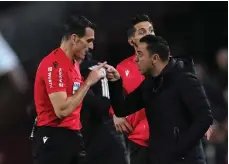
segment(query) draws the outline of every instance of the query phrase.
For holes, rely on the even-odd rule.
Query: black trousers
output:
[[[140,146],[142,145],[137,144],[134,142],[128,139],[127,142],[128,144],[128,148],[130,156],[130,164],[149,164],[150,162],[149,150],[148,147]]]
[[[33,140],[33,163],[36,164],[84,164],[86,159],[86,154],[84,150],[82,138],[80,131],[75,131],[64,128],[44,127],[38,127],[37,130]]]
[[[115,129],[112,119],[107,119],[105,120],[101,120],[103,121],[98,123],[96,122],[91,122],[90,125],[84,126],[83,131],[82,129],[85,145],[85,147],[87,151],[87,164],[129,164],[129,158],[124,136],[122,133],[118,133]]]

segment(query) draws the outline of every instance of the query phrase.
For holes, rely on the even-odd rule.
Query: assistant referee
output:
[[[94,33],[95,27],[89,20],[82,16],[71,16],[64,26],[64,31],[60,47],[54,50],[42,60],[37,70],[34,88],[34,94],[37,116],[37,127],[38,127],[34,141],[33,154],[33,160],[34,164],[80,164],[80,159],[79,154],[81,150],[81,136],[80,131],[81,127],[80,118],[80,112],[83,99],[90,87],[104,76],[101,70],[105,63],[101,64],[89,74],[88,78],[83,83],[82,81],[79,66],[79,62],[83,60],[89,48],[93,48]]]

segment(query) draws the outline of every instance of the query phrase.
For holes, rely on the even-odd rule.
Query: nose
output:
[[[150,31],[149,32],[148,30],[146,35],[155,35],[155,33]]]
[[[90,42],[88,46],[89,49],[93,50],[94,46],[93,42]]]

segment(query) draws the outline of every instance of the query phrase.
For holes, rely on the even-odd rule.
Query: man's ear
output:
[[[74,44],[79,40],[79,38],[76,34],[72,34],[70,38],[73,45]]]
[[[155,64],[157,60],[161,59],[160,58],[158,54],[153,54],[151,58],[152,62],[152,64]]]
[[[128,42],[133,48],[134,46],[134,42],[132,38],[128,38]]]

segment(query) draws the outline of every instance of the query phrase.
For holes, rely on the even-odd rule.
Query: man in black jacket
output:
[[[151,157],[151,163],[154,164],[206,164],[201,139],[211,124],[213,120],[210,109],[209,103],[204,90],[198,79],[196,77],[192,60],[191,58],[169,58],[170,51],[167,42],[162,38],[157,36],[147,35],[140,39],[137,50],[136,61],[139,67],[139,71],[147,77],[138,88],[129,95],[124,98],[122,88],[122,82],[119,74],[114,67],[107,65],[105,66],[107,70],[107,76],[110,81],[109,85],[110,89],[111,103],[115,112],[118,117],[123,117],[135,112],[143,108],[146,108],[146,113],[150,128],[150,135],[149,146]]]

